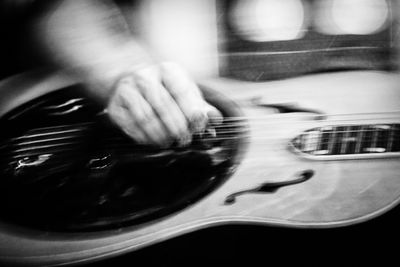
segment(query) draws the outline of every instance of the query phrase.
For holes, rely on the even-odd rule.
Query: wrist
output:
[[[116,83],[122,78],[132,74],[139,70],[155,64],[153,59],[142,49],[135,43],[134,45],[130,44],[116,49],[117,52],[101,58],[89,65],[84,67],[82,71],[78,69],[79,74],[89,90],[91,94],[103,101],[107,101],[114,92]]]

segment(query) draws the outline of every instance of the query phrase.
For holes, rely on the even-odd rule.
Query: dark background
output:
[[[213,227],[188,234],[118,257],[87,265],[87,267],[114,266],[185,266],[200,265],[207,266],[240,264],[246,266],[258,265],[263,266],[271,265],[277,261],[280,265],[288,263],[305,264],[312,266],[323,266],[346,265],[351,264],[355,266],[373,265],[378,266],[398,266],[398,257],[400,253],[400,231],[398,226],[400,219],[400,206],[376,218],[360,224],[340,228],[324,229],[296,229],[262,226],[236,225]]]

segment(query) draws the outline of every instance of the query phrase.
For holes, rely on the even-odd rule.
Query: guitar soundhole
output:
[[[349,158],[360,159],[364,158],[366,159],[380,157],[396,157],[400,156],[400,124],[396,123],[387,123],[383,124],[362,124],[325,126],[309,129],[293,139],[290,143],[290,147],[295,151],[309,158],[318,160],[341,159]]]
[[[0,135],[0,219],[4,222],[41,230],[66,232],[77,231],[93,231],[131,226],[139,227],[143,223],[153,222],[175,213],[198,201],[221,185],[232,173],[239,162],[246,128],[243,122],[233,123],[228,120],[219,125],[211,126],[204,134],[195,136],[191,145],[184,148],[174,145],[166,150],[137,144],[113,126],[102,112],[102,108],[82,95],[79,85],[58,91],[33,100],[10,112],[0,120],[2,131]],[[225,117],[232,117],[240,115],[235,105],[210,92],[205,92],[205,97],[222,112]]]

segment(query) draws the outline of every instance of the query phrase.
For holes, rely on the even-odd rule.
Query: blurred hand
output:
[[[115,90],[109,101],[107,110],[112,120],[129,136],[138,142],[144,144],[156,145],[166,147],[176,140],[182,146],[190,143],[192,134],[203,130],[207,124],[209,119],[222,117],[219,111],[214,107],[205,102],[198,87],[178,65],[171,63],[163,63],[163,64],[147,67],[134,71],[120,79],[115,86]]]

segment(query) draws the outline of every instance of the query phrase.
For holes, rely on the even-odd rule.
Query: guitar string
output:
[[[13,142],[29,138],[31,143],[50,142],[55,140],[61,140],[70,138],[74,138],[65,134],[68,133],[88,130],[87,127],[83,129],[83,126],[88,126],[93,124],[95,122],[78,123],[79,128],[72,128],[77,126],[77,124],[73,125],[67,125],[55,126],[39,128],[32,130],[30,135],[25,135],[7,140],[9,142]],[[257,123],[262,123],[261,126],[270,125],[277,125],[273,122],[265,121],[264,116],[256,116],[230,117],[228,116],[223,118],[224,123],[214,126],[219,135],[233,134],[237,134],[246,132],[246,129],[232,130],[225,130],[233,127],[236,128],[242,128],[245,126],[249,126],[250,122],[246,122],[246,118],[251,120],[251,128],[253,129],[261,124],[254,124]],[[343,133],[364,132],[372,132],[378,129],[362,129],[362,127],[371,127],[368,125],[361,125],[360,129],[339,131],[335,128],[334,132],[336,133],[345,132]],[[396,114],[400,111],[391,111],[393,112],[369,113],[354,113],[350,115],[357,114],[367,116],[365,115],[392,114]],[[35,142],[30,139],[34,138],[41,136],[49,136],[50,138],[40,140]],[[332,125],[334,126],[321,126],[324,127],[360,127],[360,126],[356,126],[346,125],[338,126]],[[325,120],[322,122],[326,123],[330,121],[348,121],[352,119],[338,119],[336,120]],[[213,140],[225,140],[230,137],[224,136],[220,138],[213,138]],[[305,122],[296,122],[300,124],[311,123],[315,123],[315,121],[309,121]],[[313,118],[321,117],[325,117],[329,115],[313,115]],[[56,132],[47,132],[44,130],[63,130]],[[347,116],[350,114],[336,114],[334,116]],[[64,137],[54,138],[54,135],[65,135]],[[364,119],[357,118],[357,122]],[[271,134],[271,132],[268,128],[267,133]],[[367,118],[363,120],[371,120],[371,118]],[[270,114],[265,117],[271,118]],[[224,131],[219,130],[224,127]],[[290,125],[294,125],[293,121]],[[263,118],[263,121],[258,121]],[[20,145],[25,143],[21,142]],[[397,129],[391,129],[392,131]]]
[[[69,139],[78,138],[83,136],[84,132],[82,134],[70,135],[59,135],[62,133],[47,133],[43,135],[52,135],[54,135],[44,139],[39,139],[35,140],[34,138],[42,136],[42,135],[38,135],[24,136],[24,138],[11,139],[8,143],[13,144],[24,139],[28,139],[30,140],[19,142],[18,145],[50,142],[55,141],[61,141]],[[389,130],[395,132],[400,130],[398,127],[394,127],[391,129],[385,129],[373,128],[371,127],[366,129],[362,127],[360,129],[346,130],[345,129],[341,130],[337,129],[324,131],[318,130],[318,134],[322,136],[328,134],[340,134],[342,133],[349,134],[349,138],[356,137],[351,135],[355,133],[368,133],[381,132],[381,135],[385,133],[390,134]],[[239,134],[242,134],[239,136],[257,137],[251,134],[243,135],[243,134],[249,132],[247,129],[243,129],[235,130],[229,129],[231,130],[220,130],[215,132],[223,138],[229,137],[229,134],[232,134],[232,138]],[[109,141],[121,138],[121,139],[124,137],[120,137],[105,137],[106,141]],[[313,130],[309,130],[302,133],[303,134],[309,134],[313,133]],[[268,136],[272,136],[278,132],[274,132]],[[89,129],[85,129],[86,131],[90,131]],[[340,128],[344,127],[346,126],[340,126]],[[61,132],[64,134],[66,132]]]
[[[85,126],[91,124],[95,124],[94,123],[86,123],[70,125],[47,127],[38,128],[30,130],[31,134],[13,138],[13,139],[28,138],[36,134],[40,134],[44,135],[51,134],[56,134],[66,132],[74,132],[79,131],[83,129],[86,131],[87,127],[83,128],[82,126]],[[257,121],[253,121],[249,122],[244,120],[237,122],[233,122],[229,123],[225,122],[221,124],[213,125],[213,128],[219,129],[217,128],[239,127],[248,126],[250,123],[254,128],[254,126],[277,125],[283,124],[287,125],[306,124],[306,123],[311,124],[316,123],[316,121],[296,122],[292,122],[288,123],[283,122],[275,123],[277,122]],[[392,124],[389,122],[387,123],[380,123],[374,125],[379,125]],[[367,119],[360,119],[356,121],[372,120],[369,118]],[[332,120],[329,122],[335,122],[340,121],[338,120]],[[344,126],[353,126],[351,125],[341,125]],[[348,121],[353,121],[355,120],[346,120]],[[322,121],[325,123],[328,121]],[[330,125],[326,125],[328,128]],[[75,126],[77,128],[71,128]],[[52,133],[51,130],[55,130]],[[345,120],[340,120],[341,121],[347,121]],[[45,132],[48,130],[49,132]],[[357,126],[357,124],[354,125]]]
[[[353,124],[360,121],[369,121],[391,119],[399,120],[400,118],[396,117],[397,118],[391,117],[387,117],[383,118],[360,118],[356,120],[352,119],[322,120],[309,120],[303,121],[305,120],[295,122],[291,122],[281,121],[285,119],[279,118],[280,122],[268,121],[259,121],[250,119],[248,121],[243,119],[238,122],[225,122],[220,125],[217,124],[215,127],[222,126],[230,126],[245,125],[252,124],[256,123],[257,125],[261,124],[262,125],[269,125],[267,124],[273,125],[288,124],[286,125],[305,124],[314,124],[319,122],[320,123],[328,124],[332,122],[347,122],[345,121],[355,122],[351,124]],[[373,123],[379,125],[383,125],[391,122],[382,122],[380,123]],[[242,124],[237,124],[240,123]]]
[[[350,134],[354,133],[359,134],[364,132],[364,135],[361,142],[370,142],[374,141],[379,142],[387,141],[390,137],[391,133],[387,131],[386,132],[382,131],[380,132],[379,136],[374,138],[372,133],[376,132],[376,129],[364,130],[346,131],[335,131],[323,132],[316,136],[306,137],[308,140],[313,139],[326,139],[332,137],[328,135],[339,134],[344,133],[340,138],[344,139],[345,138],[356,139],[359,137]],[[200,139],[206,142],[211,141],[223,141],[232,140],[240,138],[251,138],[254,140],[275,140],[279,139],[279,135],[257,136],[249,134],[245,134],[249,131],[243,130],[239,132],[235,131],[217,132],[218,137],[208,136]],[[82,138],[82,135],[75,135],[73,136],[65,136],[54,138],[41,139],[33,141],[32,140],[24,142],[16,143],[14,142],[7,145],[12,145],[17,147],[30,146],[32,149],[40,147],[40,144],[50,143],[56,141],[63,141],[62,145],[71,145],[75,143],[69,142],[65,143],[65,141],[70,141],[74,139]],[[123,137],[104,137],[102,140],[106,142],[114,141],[126,143],[130,141]],[[298,138],[302,138],[302,136],[306,135],[311,136],[307,132],[297,136]],[[398,133],[392,133],[393,136],[398,138],[397,136],[400,132],[398,128],[396,131]],[[344,134],[348,134],[346,137]]]
[[[155,159],[167,156],[181,155],[189,152],[193,150],[185,151],[179,151],[179,152],[171,150],[164,152],[149,152],[144,150],[133,153],[132,154],[132,150],[120,150],[115,149],[114,153],[123,156],[128,156],[130,160],[148,160]],[[61,157],[65,159],[66,157],[71,158],[75,158],[81,156],[84,151],[74,150],[59,150],[47,152],[45,153],[51,155],[52,159],[54,159],[54,155],[58,155],[57,159]],[[18,163],[18,161],[25,158],[36,157],[43,155],[43,153],[31,153],[29,154],[13,156],[7,162],[1,161],[0,162],[1,165],[8,164],[6,165]],[[335,153],[335,151],[339,151],[339,149],[331,151],[332,152],[325,155],[348,155],[371,154],[381,154],[381,153],[369,151],[362,151],[354,153],[346,153],[348,152],[340,153],[342,152]],[[309,153],[314,150],[299,150],[305,153]],[[396,150],[397,151],[387,151],[387,153],[399,153],[400,151]],[[209,153],[206,151],[199,151],[205,153]],[[103,156],[109,156],[104,154]]]
[[[57,154],[69,152],[73,154],[74,153],[78,153],[80,156],[82,152],[88,151],[85,149],[79,148],[63,147],[57,146],[52,149],[47,148],[45,151],[36,149],[31,150],[27,151],[21,151],[13,153],[6,153],[14,159],[19,159],[27,157],[35,156],[39,156],[45,154]],[[120,153],[125,151],[129,156],[136,155],[143,156],[143,152],[145,155],[152,154],[156,154],[161,153],[168,152],[176,154],[178,153],[182,153],[182,151],[177,151],[172,148],[164,149],[157,149],[157,150],[145,148],[146,149],[139,149],[135,146],[119,145],[121,146],[109,146],[104,148],[111,150],[111,151]],[[377,153],[372,151],[365,151],[370,147],[362,147],[362,150],[360,150],[356,153],[349,153],[352,154]],[[393,152],[397,153],[400,152],[400,145],[398,142],[396,146],[385,152]],[[301,149],[297,147],[297,148],[304,152],[316,150],[325,150],[323,149]],[[330,149],[332,152],[340,150],[339,146],[334,149]],[[193,148],[190,149],[185,151],[193,151]],[[340,152],[342,153],[337,154],[349,154]],[[198,150],[205,152],[204,148],[203,150]],[[335,144],[341,144],[340,142]],[[64,153],[63,156],[67,156]]]
[[[228,122],[235,122],[239,120],[244,122],[250,119],[253,123],[256,120],[261,120],[270,119],[274,120],[277,119],[281,120],[282,118],[273,118],[271,113],[267,115],[259,116],[227,116],[222,118],[225,125],[227,121]],[[310,115],[311,117],[316,118],[324,118],[334,116],[341,117],[346,116],[363,115],[368,116],[366,115],[391,114],[396,114],[400,113],[400,109],[399,111],[382,112],[368,113],[362,113],[334,114],[314,115]],[[69,127],[69,125],[61,125],[59,126],[53,126],[47,127],[37,128],[38,130],[43,129],[49,129]],[[372,118],[364,118],[363,119],[359,118],[356,119],[357,121],[361,119],[362,120],[385,119],[391,118],[393,117],[378,117]],[[328,120],[324,119],[323,122],[339,121],[343,121],[350,120],[354,121],[354,119],[348,118],[344,119],[338,119],[334,120],[330,119]],[[97,122],[82,122],[84,123],[74,124],[82,126],[95,124]],[[285,116],[283,119],[297,118],[300,116]],[[319,120],[311,120],[312,123]],[[276,124],[275,122],[271,122],[271,124]],[[265,122],[269,123],[268,121]]]
[[[29,144],[20,144],[13,146],[14,150],[17,151],[27,150],[27,149],[31,150],[44,148],[51,147],[71,145],[85,144],[86,142],[82,141],[74,142],[70,142],[66,142],[46,145],[41,145],[29,146]],[[227,137],[215,137],[200,139],[205,142],[220,141],[228,141],[230,140],[245,139],[253,136],[229,136]],[[386,137],[380,137],[376,138],[371,137],[367,138],[364,138],[360,141],[348,141],[338,140],[333,143],[356,142],[363,144],[364,143],[369,143],[375,141],[378,143],[383,141],[387,141],[389,139]],[[122,140],[116,140],[120,142],[109,143],[115,145],[138,146],[142,146],[129,140],[125,140],[121,139]],[[315,142],[310,142],[310,138],[306,143],[311,145],[316,143],[324,145],[330,143],[329,138],[323,138],[327,141],[317,141],[322,139],[315,138],[311,138]],[[269,140],[273,141],[279,138],[258,137],[260,138],[253,138],[256,140]],[[102,141],[111,141],[106,139],[102,139]],[[395,142],[400,139],[400,138],[396,138]],[[336,137],[335,137],[335,139],[341,139]],[[26,148],[23,147],[26,146]],[[292,139],[287,139],[290,140]]]
[[[386,115],[388,114],[399,115],[400,111],[400,110],[392,110],[394,111],[378,112],[373,112],[353,113],[341,113],[321,114],[317,114],[306,112],[302,112],[311,114],[308,116],[325,118],[330,117],[335,117],[356,116],[360,116],[381,115]],[[236,118],[242,119],[255,118],[259,118],[264,119],[273,116],[274,114],[265,114],[267,115],[251,116],[228,116],[224,117],[224,121],[226,119],[238,119]],[[292,117],[297,119],[299,116],[297,112],[296,114],[298,115],[289,116],[285,116],[290,118]],[[282,114],[276,114],[276,115],[280,116],[284,114]]]
[[[320,122],[327,123],[332,122],[355,121],[353,118],[339,118],[351,115],[361,115],[366,116],[370,114],[376,116],[372,118],[357,118],[356,121],[361,121],[379,119],[399,119],[392,116],[378,117],[379,114],[389,115],[390,114],[397,115],[400,111],[395,111],[391,112],[370,113],[337,114],[331,115],[310,115],[313,119],[335,116],[339,117],[338,119],[322,120],[310,120],[298,122],[283,122],[265,121],[266,118],[271,118],[271,115],[259,116],[247,116],[225,117],[224,116],[222,124],[214,126],[217,130],[227,128],[242,128],[251,125],[250,129],[260,126],[271,125],[290,124],[291,126],[299,124],[314,124]],[[77,126],[75,125],[66,125],[38,128],[32,130],[40,133],[36,134],[26,135],[9,139],[14,140],[28,139],[40,136],[44,136],[61,135],[62,137],[55,139],[58,140],[63,139],[80,138],[82,135],[68,135],[68,133],[81,133],[90,129],[86,126],[92,125],[96,122],[89,122],[79,124],[78,128],[72,128]],[[276,140],[276,138],[266,137],[263,135],[260,136],[244,135],[240,133],[247,133],[247,129],[233,130],[225,130],[223,131],[219,130],[217,133],[221,135],[232,134],[232,136],[226,136],[207,138],[201,139],[205,141],[220,141],[235,140],[248,137],[255,139],[270,140]],[[332,131],[332,133],[375,132],[380,129],[363,130],[345,131]],[[70,143],[54,144],[51,148],[55,149],[63,146],[78,145],[83,143],[81,142],[68,142]],[[350,127],[361,126],[359,125],[343,125],[339,126],[335,125],[328,125],[320,127]],[[121,144],[125,150],[133,146],[137,146],[137,144],[132,143],[127,146],[126,144]],[[53,129],[59,130],[66,129],[60,132],[45,132],[45,130],[55,130]],[[40,140],[40,142],[51,142],[56,140],[47,138],[49,139]],[[137,150],[134,152],[149,152],[149,148],[144,148],[144,150]],[[330,143],[328,142],[317,142],[317,145],[322,146]],[[375,138],[376,142],[387,140],[387,138]],[[157,151],[171,151],[171,148],[159,149],[158,147]],[[298,118],[298,115],[292,117],[288,115],[282,119]],[[363,139],[360,143],[367,143],[372,141],[372,137],[371,140]],[[399,124],[387,123],[380,123],[374,125],[384,125],[386,124],[397,125]],[[28,150],[36,150],[41,148],[33,146]],[[307,144],[311,146],[316,144],[315,142]],[[80,151],[72,148],[69,151]],[[343,142],[339,141],[332,143],[338,144]],[[360,125],[363,127],[369,127],[369,125]],[[398,127],[395,128],[394,131],[399,131]],[[151,152],[157,153],[158,152],[151,149]],[[272,120],[281,119],[279,118],[272,118]],[[126,140],[121,139],[120,141],[126,142]],[[33,142],[26,142],[27,145]],[[25,145],[23,142],[18,145]],[[111,144],[112,148],[116,144]],[[267,133],[271,132],[268,128]],[[60,152],[58,148],[56,152]],[[14,151],[19,153],[22,151]],[[117,146],[116,148],[121,148]]]
[[[385,115],[392,114],[397,115],[400,113],[400,109],[399,111],[380,112],[360,113],[344,113],[316,115],[310,115],[311,117],[316,118],[338,117],[342,117],[358,115],[368,116],[371,115]],[[270,119],[274,120],[275,119],[283,119],[281,118],[275,118],[274,119],[273,114],[266,114],[268,115],[246,116],[224,116],[223,119],[224,122],[242,120],[242,121],[251,120],[257,120],[262,119],[260,120]],[[70,126],[68,125],[61,125],[59,126],[53,126],[38,128],[38,129],[61,128]],[[82,126],[89,125],[96,123],[97,122],[83,122],[78,124]],[[282,118],[287,119],[294,118],[298,119],[300,115],[295,115],[297,116],[285,116]],[[372,118],[373,119],[379,119],[392,118],[390,117],[374,117],[376,118]],[[322,121],[328,122],[332,120],[326,120],[326,119]],[[346,120],[351,120],[351,118],[346,118],[348,119],[343,119]],[[369,116],[368,118],[365,119],[371,119]],[[359,119],[361,118],[357,118],[357,120]]]
[[[40,150],[47,149],[49,152],[49,149],[54,149],[62,147],[67,146],[75,145],[76,146],[84,144],[84,142],[71,142],[67,143],[61,143],[44,146],[32,146],[25,148],[16,149],[10,152],[13,154],[17,154],[26,153],[30,151]],[[135,151],[142,150],[148,152],[157,152],[169,150],[174,150],[174,148],[155,148],[143,147],[142,146],[140,150],[140,145],[134,143],[128,144],[126,142],[118,144],[112,143],[104,146],[109,149],[121,148],[136,148]],[[335,142],[330,141],[322,142],[318,141],[314,142],[308,142],[306,146],[315,146],[319,145],[321,147],[325,145],[334,144],[341,144],[344,142],[340,140],[336,140]],[[236,140],[241,137],[229,138],[220,138],[210,138],[209,141],[219,141]],[[361,141],[361,147],[365,144],[371,144],[372,138],[370,139]],[[377,143],[383,140],[388,140],[386,139],[381,139],[377,138]],[[77,148],[70,147],[71,151]],[[400,143],[397,140],[396,143]],[[370,148],[369,146],[365,148]],[[46,152],[41,152],[42,154]],[[8,154],[10,153],[5,153]]]
[[[72,129],[68,129],[61,131],[56,131],[50,132],[51,127],[38,128],[31,131],[31,134],[10,138],[7,142],[17,141],[23,139],[28,139],[40,136],[51,135],[57,135],[66,133],[71,132],[75,132],[86,131],[90,129],[81,127],[73,128],[72,127],[76,127],[76,125],[66,126],[54,126],[55,130],[71,127]],[[341,125],[325,125],[320,127],[324,128],[339,127],[368,127],[375,128],[367,131],[372,131],[376,130],[381,126],[387,125],[394,126],[399,125],[395,123],[381,123],[379,124],[374,124],[370,125],[370,124],[361,125],[357,124]],[[227,128],[231,127],[238,128],[242,128],[246,126],[250,126],[248,122],[244,122],[240,124],[238,123],[234,123],[228,124],[224,123],[220,125],[212,126],[217,130],[221,128]],[[230,130],[225,132],[221,132],[221,134],[228,133],[238,133],[243,132],[243,128],[239,130]],[[260,125],[255,124],[255,125],[251,123],[251,129],[258,129],[254,126],[263,126],[268,125],[268,123],[264,123]],[[342,132],[353,132],[366,131],[365,130],[343,130]],[[293,126],[293,123],[286,123],[284,124]],[[39,132],[44,130],[49,130],[49,132]],[[267,132],[271,132],[268,128]],[[302,122],[297,124],[303,124]],[[318,126],[314,128],[319,128]],[[274,133],[277,131],[272,131]],[[335,131],[340,132],[342,131]]]
[[[129,147],[123,147],[123,149],[116,147],[118,148],[112,148],[114,153],[124,153],[129,156],[129,159],[136,159],[144,156],[148,156],[148,158],[157,157],[157,154],[160,154],[160,156],[164,156],[166,152],[166,155],[170,155],[183,154],[194,150],[190,149],[185,151],[176,151],[172,149],[168,149],[163,151],[133,150],[129,149]],[[24,158],[34,156],[39,156],[44,154],[48,154],[52,155],[55,154],[60,156],[65,157],[69,155],[75,155],[80,156],[86,150],[72,149],[62,149],[58,148],[57,150],[53,151],[47,151],[39,153],[37,150],[32,153],[28,153],[11,156],[15,160],[23,159]],[[337,155],[356,154],[373,154],[379,152],[374,152],[365,150],[355,153],[348,153],[344,152],[344,153],[339,152],[333,154]],[[397,148],[397,150],[388,151],[386,152],[398,153],[400,152]],[[207,153],[208,150],[199,150],[199,152]],[[315,151],[313,150],[299,150],[307,153],[309,151]],[[335,150],[331,150],[332,152],[341,150],[339,148]]]
[[[68,140],[68,139],[81,138],[84,134],[85,133],[73,135],[63,135],[57,134],[53,136],[48,136],[48,138],[43,139],[37,138],[41,136],[35,136],[35,138],[30,138],[26,137],[23,139],[12,140],[6,143],[10,144],[27,145],[33,144]],[[346,134],[350,135],[349,138],[354,138],[353,134],[365,133],[370,134],[368,133],[380,132],[380,136],[385,135],[389,135],[392,131],[394,134],[400,130],[400,129],[396,127],[390,130],[382,129],[365,129],[343,130],[338,130],[320,131],[317,133],[321,136],[332,134]],[[242,137],[250,137],[257,138],[257,136],[250,134],[246,134],[250,131],[246,129],[240,129],[238,130],[234,130],[216,131],[216,134],[222,138],[235,137],[237,136]],[[278,136],[280,132],[273,132],[267,131],[268,136],[272,139],[277,138],[274,136]],[[105,141],[111,141],[120,139],[124,140],[123,137],[104,137]],[[214,137],[210,137],[210,134],[204,133],[205,137],[201,139],[209,141],[212,139],[219,140]],[[313,133],[313,131],[307,131],[297,136],[305,135],[309,135]],[[260,136],[265,138],[265,135],[258,133]],[[380,138],[386,138],[385,136]],[[18,143],[16,142],[21,141]]]
[[[400,129],[398,127],[394,127],[395,129],[388,130],[386,129],[365,129],[365,128],[350,130],[332,130],[319,132],[320,138],[325,138],[322,136],[329,134],[339,134],[343,133],[348,134],[347,138],[357,138],[357,136],[352,136],[353,133],[368,133],[381,132],[380,136],[375,138],[371,136],[368,140],[368,135],[364,136],[363,140],[368,142],[374,140],[378,142],[382,141],[387,139],[392,131],[394,135],[397,135],[393,132],[399,132]],[[251,137],[254,139],[260,139],[256,137],[259,137],[249,134],[245,134],[249,131],[246,129],[239,130],[235,130],[217,131],[217,134],[221,137],[210,137],[210,136],[202,138],[202,140],[207,141],[214,141],[234,139],[246,137]],[[12,140],[9,143],[19,146],[43,143],[57,141],[68,141],[69,139],[80,138],[84,133],[81,135],[62,135],[58,134],[54,134],[59,137],[56,137],[43,139],[33,140],[25,135],[25,139],[30,139],[29,141],[21,142],[16,144],[14,143],[22,139]],[[127,140],[122,137],[104,137],[104,141],[114,141],[120,139],[120,141],[126,142]],[[272,133],[268,137],[261,135],[260,137],[263,139],[276,139]],[[302,133],[302,135],[307,135],[312,133],[312,131],[307,131]],[[68,144],[74,144],[72,143],[65,143]],[[36,146],[30,146],[34,148]]]

